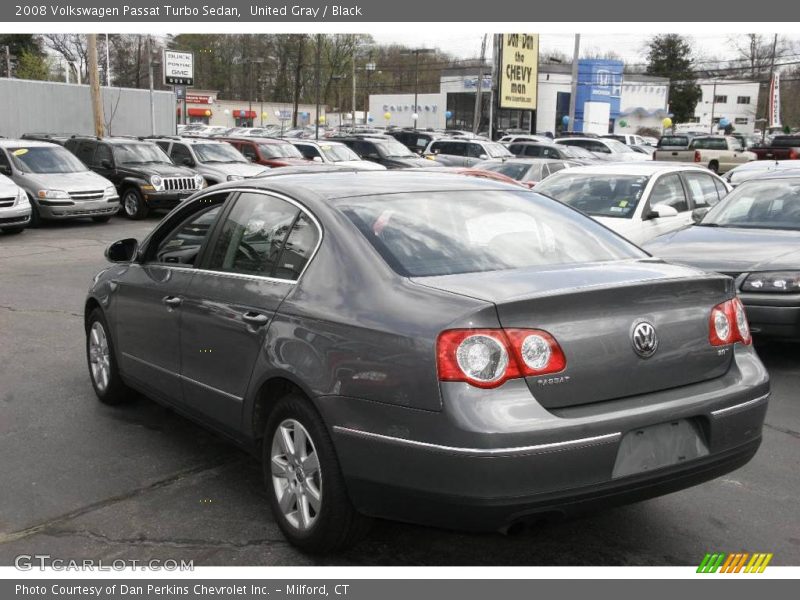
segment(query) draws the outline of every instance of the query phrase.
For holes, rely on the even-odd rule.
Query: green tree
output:
[[[702,95],[700,87],[697,83],[691,47],[687,39],[677,34],[664,34],[654,36],[648,44],[647,69],[647,74],[670,78],[669,101],[670,110],[673,114],[673,123],[686,123],[694,114],[694,110]]]
[[[20,79],[37,80],[49,80],[49,67],[47,61],[40,55],[32,53],[24,50],[17,60],[17,64],[14,76]]]
[[[5,64],[5,60],[2,60],[2,67],[0,70],[3,76],[10,77],[10,76],[23,77],[17,73],[18,65],[24,54],[30,57],[37,57],[44,60],[44,54],[41,41],[37,36],[26,34],[2,34],[0,37],[0,49],[5,53],[5,47],[8,46],[11,59],[11,73],[6,73]]]

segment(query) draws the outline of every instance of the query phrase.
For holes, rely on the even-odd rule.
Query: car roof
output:
[[[403,169],[383,171],[361,171],[350,169],[317,169],[305,166],[302,170],[275,169],[261,177],[218,185],[214,188],[221,191],[228,187],[239,188],[244,186],[272,190],[311,204],[316,200],[323,202],[334,199],[406,193],[453,191],[509,190],[520,191],[519,187],[483,178],[469,177],[455,173],[446,173],[423,170]],[[319,176],[319,171],[325,171],[325,177]]]
[[[800,165],[795,169],[784,169],[765,173],[743,181],[740,185],[743,185],[750,182],[777,179],[800,179]]]
[[[578,172],[590,174],[607,175],[631,175],[650,176],[658,174],[690,170],[712,174],[711,171],[703,167],[690,163],[683,163],[652,161],[645,161],[643,162],[605,162],[601,164],[573,167],[568,170],[571,172]]]
[[[0,146],[5,148],[18,146],[33,147],[61,147],[59,144],[37,140],[5,138],[0,138]]]
[[[292,144],[289,141],[277,138],[256,136],[223,136],[214,139],[224,141],[232,140],[230,141],[239,141],[252,142],[264,144]]]
[[[321,145],[337,145],[344,146],[344,144],[335,140],[331,140],[323,139],[319,140],[311,139],[298,139],[291,142],[291,143],[296,144],[307,144],[320,146]]]
[[[586,141],[603,142],[609,138],[597,137],[570,136],[563,136],[554,140],[556,143],[560,143],[561,140],[569,140]]]
[[[569,159],[534,157],[515,157],[513,158],[507,158],[500,160],[495,160],[485,161],[486,163],[505,164],[511,163],[512,164],[530,164],[553,163],[560,163],[569,162]]]

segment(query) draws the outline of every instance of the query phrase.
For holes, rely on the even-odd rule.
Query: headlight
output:
[[[156,175],[154,175],[150,177],[150,181],[151,185],[157,189],[161,188],[163,184],[163,180],[160,176]]]
[[[244,179],[244,177],[239,175],[228,175],[227,177],[227,181],[240,181]]]
[[[741,287],[742,291],[750,292],[773,293],[796,293],[800,292],[800,272],[770,272],[752,273],[746,278]]]
[[[115,187],[114,186],[110,186],[105,189],[104,194],[105,196],[110,197],[117,196],[117,192]]]
[[[195,186],[199,189],[205,187],[206,183],[204,178],[200,175],[198,174],[194,176]]]
[[[28,196],[25,191],[21,188],[18,189],[17,199],[16,204],[19,206],[24,206],[29,204]]]
[[[69,195],[66,191],[58,190],[38,190],[38,197],[44,199],[70,199]]]

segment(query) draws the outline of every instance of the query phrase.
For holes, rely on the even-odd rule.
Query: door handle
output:
[[[258,326],[262,326],[268,323],[270,319],[268,316],[260,313],[252,312],[247,312],[242,315],[243,320],[248,323]]]
[[[162,299],[163,303],[169,307],[176,307],[182,304],[182,298],[175,296],[167,296]]]

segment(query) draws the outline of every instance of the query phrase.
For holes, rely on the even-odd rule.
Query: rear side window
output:
[[[284,248],[284,243],[300,211],[294,205],[269,195],[254,193],[243,193],[237,200],[221,225],[220,232],[211,252],[208,268],[233,273],[266,276],[270,277],[274,275]]]
[[[589,218],[555,201],[533,192],[497,191],[426,192],[410,194],[394,194],[376,197],[343,199],[338,206],[369,241],[389,265],[400,275],[419,277],[598,261],[607,261],[646,256],[643,252]]]
[[[285,244],[284,250],[277,262],[273,276],[282,279],[297,280],[311,257],[319,241],[319,232],[317,227],[306,214],[301,212],[292,227]]]

